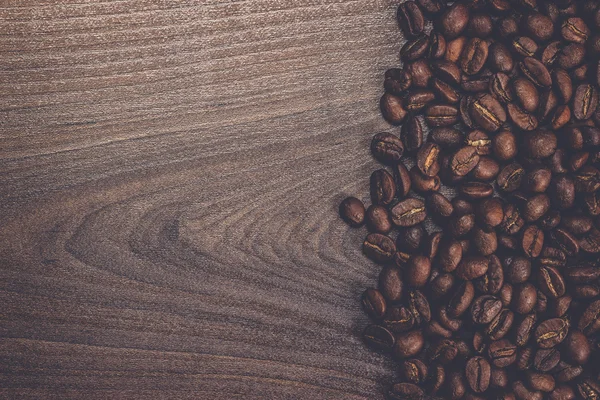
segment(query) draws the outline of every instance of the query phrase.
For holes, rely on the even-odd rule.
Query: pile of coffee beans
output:
[[[541,400],[600,399],[600,113],[599,100],[600,70],[600,0],[417,0],[400,3],[396,17],[407,41],[400,50],[401,67],[387,70],[380,105],[383,118],[399,130],[375,134],[371,146],[372,155],[385,166],[370,175],[371,205],[367,208],[355,197],[346,198],[339,207],[342,218],[355,228],[365,224],[369,232],[362,247],[366,256],[383,267],[377,284],[363,292],[362,303],[373,323],[364,329],[364,341],[374,349],[390,354],[398,362],[398,382],[389,389],[390,399],[496,399]]]

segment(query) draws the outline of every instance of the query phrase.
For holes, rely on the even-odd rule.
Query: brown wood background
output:
[[[401,38],[395,22],[395,0],[0,0],[0,397],[47,399],[163,398],[184,399],[377,399],[394,377],[393,363],[364,348],[359,335],[366,322],[358,302],[361,291],[375,282],[379,269],[363,257],[360,250],[364,230],[352,231],[337,219],[337,203],[350,193],[366,199],[368,175],[376,165],[368,151],[370,136],[389,127],[378,115],[383,71],[396,64]]]

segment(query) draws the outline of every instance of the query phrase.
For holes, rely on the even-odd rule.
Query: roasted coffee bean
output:
[[[522,188],[532,193],[544,193],[548,188],[550,184],[552,176],[552,172],[548,168],[542,167],[535,167],[527,172],[522,181]]]
[[[386,169],[380,169],[373,172],[370,179],[371,199],[374,204],[378,204],[387,205],[391,203],[395,196],[396,191],[395,182],[392,175]]]
[[[377,319],[381,318],[385,315],[386,311],[386,302],[382,294],[376,289],[371,288],[365,291],[362,296],[362,301],[363,307],[367,314],[373,318]]]
[[[415,324],[415,320],[413,315],[406,307],[402,306],[390,306],[387,311],[383,321],[384,326],[389,330],[394,333],[400,333],[405,332],[413,328]]]
[[[465,375],[471,389],[477,393],[484,393],[488,388],[490,383],[491,373],[491,367],[488,361],[484,358],[480,356],[475,356],[467,361],[465,369]]]
[[[452,204],[443,194],[439,193],[432,193],[426,200],[427,209],[431,211],[433,215],[439,218],[447,218],[451,216],[454,210]]]
[[[489,36],[492,32],[493,26],[493,22],[491,16],[486,14],[476,14],[471,17],[467,28],[470,35],[475,36],[481,38],[485,38]]]
[[[489,295],[484,295],[475,299],[471,307],[471,316],[474,323],[479,324],[489,324],[500,312],[502,308],[502,302],[497,298],[493,296]]]
[[[446,295],[452,289],[454,285],[455,279],[453,275],[449,273],[441,273],[431,280],[429,284],[429,288],[434,299],[440,298]]]
[[[552,371],[556,380],[562,383],[571,381],[575,379],[583,373],[583,368],[580,366],[574,366],[562,361],[560,361],[557,365]]]
[[[575,199],[575,183],[573,179],[569,176],[565,175],[559,175],[552,178],[550,190],[553,196],[553,200],[557,207],[561,209],[567,209],[572,207],[574,203]]]
[[[475,286],[479,292],[486,294],[495,294],[499,292],[502,287],[504,283],[504,272],[501,264],[499,259],[495,255],[491,255],[489,260],[488,269],[485,274],[478,278],[474,282]]]
[[[463,176],[470,172],[476,166],[479,161],[479,156],[477,152],[477,149],[471,146],[466,146],[459,150],[453,155],[451,159],[450,166],[454,175],[459,176]]]
[[[494,156],[500,161],[507,161],[513,158],[518,154],[517,145],[515,136],[512,132],[508,131],[500,131],[492,140],[492,151]]]
[[[500,368],[504,368],[515,362],[517,357],[517,347],[507,339],[503,339],[491,342],[488,348],[488,357],[491,362],[495,367]]]
[[[432,142],[428,142],[421,147],[417,153],[416,157],[417,161],[417,165],[420,171],[424,174],[428,176],[432,177],[437,175],[440,169],[440,164],[438,159],[441,149],[438,145]]]
[[[542,265],[538,270],[538,285],[541,291],[547,296],[551,298],[557,298],[563,296],[565,293],[566,288],[565,285],[564,280],[559,270],[554,267],[550,266],[546,266]]]
[[[528,257],[535,258],[539,256],[541,252],[544,242],[544,232],[535,225],[528,225],[523,231],[522,244],[522,248],[525,253]]]
[[[539,95],[537,90],[535,86],[530,80],[523,78],[516,78],[512,83],[513,91],[515,95],[515,98],[519,106],[524,110],[528,112],[533,112],[537,110],[539,103]]]
[[[470,306],[475,294],[475,289],[473,283],[469,281],[466,281],[458,287],[450,299],[448,306],[448,314],[454,318],[458,317],[464,313]]]
[[[463,75],[461,82],[461,89],[466,92],[475,93],[479,93],[488,89],[490,83],[490,79],[491,75],[486,71],[479,74],[473,76]]]
[[[397,250],[409,253],[415,253],[419,251],[427,235],[427,233],[421,224],[413,226],[399,229],[399,233],[396,239],[396,244]]]
[[[400,365],[400,375],[406,382],[414,384],[418,384],[422,383],[427,379],[428,373],[428,366],[420,360],[416,359],[404,360]]]
[[[504,207],[504,214],[503,219],[499,227],[502,231],[509,235],[513,235],[519,232],[525,223],[518,209],[515,205],[511,203],[507,203]]]
[[[412,189],[416,192],[423,194],[426,194],[433,191],[438,191],[441,185],[441,181],[438,175],[432,177],[422,174],[418,167],[414,166],[409,172],[410,180],[411,178]]]
[[[412,78],[410,74],[406,71],[398,68],[391,68],[385,72],[384,87],[386,92],[390,93],[394,95],[401,95],[405,91],[411,87],[412,83]]]
[[[501,18],[497,23],[496,27],[499,34],[501,38],[507,39],[517,34],[519,29],[518,22],[516,16],[512,15]],[[495,4],[499,3],[499,1],[493,0],[490,3],[493,8],[496,8]],[[512,4],[507,2],[507,7],[512,7]],[[501,10],[506,12],[507,10]]]
[[[556,317],[563,317],[568,311],[571,305],[572,299],[570,295],[567,294],[563,296],[555,299],[552,299],[549,305],[550,315]]]
[[[391,261],[396,251],[395,245],[392,239],[385,235],[374,233],[370,233],[367,237],[363,244],[363,252],[374,261],[380,263],[385,263]]]
[[[575,256],[579,251],[579,244],[577,240],[573,235],[566,231],[559,228],[555,228],[550,234],[551,239],[554,244],[568,255]]]
[[[506,369],[491,367],[490,387],[495,388],[504,388],[508,386],[509,382],[509,378]]]
[[[447,380],[447,395],[450,400],[457,400],[463,398],[467,390],[467,385],[465,381],[464,372],[450,369],[448,373]]]
[[[446,373],[444,367],[441,365],[434,365],[429,368],[430,372],[429,373],[429,379],[427,392],[431,395],[435,395],[439,391],[441,390],[446,380]]]
[[[458,192],[466,198],[470,200],[478,200],[483,199],[489,197],[493,195],[493,187],[489,184],[481,182],[466,182],[458,188]]]
[[[433,78],[431,84],[434,91],[442,102],[450,104],[455,104],[459,103],[461,97],[459,91],[449,84],[437,78]]]
[[[431,105],[426,108],[425,113],[425,120],[429,126],[434,127],[450,126],[455,124],[458,120],[458,110],[456,107],[448,105]]]
[[[489,51],[487,42],[480,38],[471,38],[466,45],[461,56],[461,67],[463,72],[468,75],[473,75],[478,73],[483,67],[487,60]]]
[[[580,120],[587,120],[593,115],[597,108],[598,104],[598,92],[595,86],[590,84],[581,84],[576,89],[573,101],[573,115]]]
[[[592,265],[584,265],[580,266],[575,266],[568,268],[565,272],[565,279],[572,283],[579,284],[588,283],[596,280],[600,278],[600,267]]]
[[[554,32],[554,25],[551,19],[547,16],[540,13],[531,13],[525,18],[524,22],[525,30],[536,40],[541,41],[545,41],[549,40],[552,36]]]
[[[407,196],[411,188],[411,182],[409,172],[403,163],[399,162],[398,164],[394,165],[393,169],[396,186],[396,194],[399,198],[403,198]]]
[[[567,103],[571,100],[573,93],[573,87],[571,78],[566,70],[560,69],[555,69],[552,73],[552,77],[559,101],[563,104]]]
[[[466,28],[468,24],[470,16],[469,8],[465,4],[456,2],[443,13],[439,22],[439,28],[446,38],[455,38],[461,34]]]
[[[425,108],[427,105],[435,100],[435,93],[429,90],[423,89],[416,89],[409,92],[405,99],[405,109],[412,113],[417,112]]]
[[[386,352],[390,352],[394,346],[395,340],[395,336],[388,330],[382,326],[378,325],[368,325],[365,329],[363,333],[363,338],[366,344],[374,349]]]
[[[404,278],[406,282],[410,285],[417,287],[421,287],[425,285],[430,277],[431,271],[431,263],[428,257],[418,255],[414,255],[409,261],[406,265],[404,269]]]
[[[450,240],[441,244],[439,250],[439,264],[443,270],[447,272],[451,272],[455,270],[462,259],[462,255],[463,251],[459,241],[454,240]]]
[[[548,231],[553,229],[559,225],[561,220],[561,213],[557,210],[552,210],[539,220],[538,223],[539,227],[543,230]]]
[[[407,121],[402,127],[401,132],[401,137],[404,143],[405,147],[407,151],[412,152],[416,151],[422,146],[423,140],[423,130],[420,122],[416,117],[410,116]]]
[[[471,256],[467,257],[463,257],[457,267],[455,271],[455,275],[460,279],[467,280],[472,280],[478,278],[482,276],[487,272],[489,260],[485,257],[479,256]]]
[[[394,356],[398,359],[402,359],[409,358],[413,357],[420,353],[424,346],[425,341],[421,332],[422,331],[415,330],[403,333],[396,336],[396,342],[394,346],[393,351]]]
[[[574,68],[580,65],[584,61],[586,52],[585,47],[581,44],[576,43],[572,43],[561,48],[557,56],[557,63],[561,68],[569,70]]]
[[[457,63],[467,42],[467,37],[461,36],[451,40],[447,39],[446,53],[444,59],[446,61],[453,63]]]
[[[536,221],[546,214],[550,208],[550,200],[549,196],[543,193],[532,196],[527,201],[523,209],[523,217],[526,222],[532,222]]]
[[[496,252],[498,246],[498,242],[496,232],[492,230],[488,232],[477,226],[471,231],[471,238],[474,250],[478,254],[485,256],[489,256]]]
[[[502,309],[500,312],[491,322],[485,329],[486,335],[492,340],[497,340],[501,339],[506,336],[512,326],[514,319],[514,313],[507,309]]]
[[[550,74],[548,70],[543,63],[536,59],[532,57],[526,57],[519,65],[521,72],[530,80],[536,85],[540,87],[549,87],[552,83],[552,79]]]
[[[426,34],[422,34],[409,41],[401,48],[400,52],[400,56],[403,61],[413,61],[419,59],[425,55],[429,48],[429,38]]]
[[[397,19],[399,24],[406,35],[414,37],[422,33],[425,25],[425,19],[418,5],[412,1],[407,1],[399,5],[397,12]]]
[[[427,323],[431,321],[431,311],[429,303],[427,299],[422,292],[417,289],[411,289],[408,291],[408,295],[407,304],[408,308],[414,317],[417,324]]]
[[[427,350],[427,359],[431,362],[438,362],[442,364],[447,364],[451,362],[455,359],[458,354],[458,350],[456,346],[454,341],[446,339],[441,339],[435,343],[430,346]]]
[[[566,360],[575,364],[583,365],[583,364],[587,363],[591,354],[591,346],[586,336],[581,331],[571,330],[563,342],[563,347]]]
[[[516,256],[512,258],[505,261],[504,265],[504,269],[506,280],[511,283],[521,283],[526,282],[531,274],[532,268],[531,263],[526,257]]]
[[[447,338],[452,338],[454,332],[450,330],[441,325],[438,321],[432,320],[424,326],[424,332],[427,336],[435,338],[440,338],[438,337]]]
[[[588,336],[594,335],[596,333],[600,330],[600,300],[596,300],[589,304],[584,312],[580,318],[578,324],[578,329]]]
[[[463,134],[459,130],[452,128],[444,127],[432,129],[430,136],[430,139],[444,149],[454,149],[460,146],[463,141]]]
[[[508,104],[507,108],[508,114],[511,120],[515,126],[522,130],[527,131],[531,131],[537,128],[539,123],[538,119],[533,114],[529,113],[518,106],[514,104]]]
[[[391,211],[392,220],[396,226],[405,227],[412,226],[421,223],[426,217],[425,205],[423,201],[413,198],[408,198],[408,199],[401,201],[392,208]]]
[[[538,46],[536,42],[531,38],[526,36],[518,36],[513,38],[511,42],[512,49],[521,57],[533,57],[538,50]]]
[[[551,392],[555,387],[555,381],[551,374],[546,374],[533,371],[528,371],[525,376],[528,386],[532,389],[538,391],[547,392]]]
[[[474,97],[471,103],[470,114],[474,121],[485,130],[491,132],[497,131],[506,121],[506,112],[500,103],[495,98],[488,94],[482,94]]]
[[[580,395],[586,400],[594,400],[600,398],[600,384],[598,381],[591,378],[585,378],[577,383],[577,388]]]
[[[575,398],[575,393],[571,387],[566,385],[558,385],[553,391],[548,394],[548,399],[551,400],[574,400]]]
[[[587,25],[582,18],[572,17],[566,19],[563,23],[561,27],[561,34],[564,39],[571,42],[580,43],[585,43],[591,33]]]
[[[594,254],[600,253],[600,231],[595,228],[593,228],[581,238],[578,243],[579,246],[584,252]]]
[[[496,42],[491,44],[489,48],[488,60],[491,69],[497,72],[509,73],[513,70],[514,66],[514,61],[509,49],[505,45],[500,42]]]
[[[492,198],[487,198],[481,201],[478,205],[476,209],[476,214],[475,214],[477,222],[485,229],[492,229],[500,225],[504,218],[504,212],[502,203],[499,198],[494,197]]]
[[[490,181],[494,179],[499,174],[500,168],[499,163],[492,158],[487,156],[481,156],[479,162],[470,174],[473,178],[482,181]]]
[[[553,347],[561,343],[567,336],[569,329],[569,323],[563,319],[559,318],[554,318],[541,322],[535,330],[535,341],[538,346],[545,349]]]
[[[535,369],[542,372],[548,372],[552,370],[559,364],[560,360],[560,352],[556,349],[553,348],[549,349],[541,349],[537,350],[533,361]]]
[[[366,211],[364,206],[361,201],[354,197],[348,197],[340,203],[339,211],[340,215],[344,221],[353,227],[359,227],[364,224],[365,216]]]
[[[520,164],[516,163],[511,163],[504,167],[500,172],[497,178],[498,187],[502,190],[506,192],[511,192],[519,188],[521,185],[522,180],[525,174],[525,171]]]
[[[465,143],[466,145],[474,147],[480,156],[489,155],[491,152],[491,140],[489,136],[484,132],[480,130],[474,130],[469,132],[465,138]]]
[[[429,66],[429,63],[422,59],[421,59],[405,64],[405,69],[410,75],[412,79],[412,86],[418,88],[425,88],[427,87],[432,76],[432,72]]]
[[[443,58],[446,52],[446,40],[444,36],[438,32],[432,32],[430,36],[428,54],[429,59],[439,59]]]
[[[527,345],[529,341],[532,336],[536,321],[537,321],[536,314],[534,313],[524,315],[516,326],[515,333],[515,341],[516,345],[522,347]]]
[[[512,383],[512,389],[515,395],[517,400],[543,400],[543,394],[538,391],[531,390],[521,381],[516,381]]]
[[[417,0],[417,2],[422,10],[427,13],[434,14],[438,13],[443,10],[444,10],[445,6],[446,6],[444,1],[438,0]]]
[[[537,301],[537,292],[534,286],[530,283],[526,283],[520,284],[514,286],[512,295],[511,306],[513,311],[519,314],[526,314],[530,313],[533,309]]]
[[[409,383],[398,383],[394,384],[388,393],[388,397],[392,400],[421,400],[424,398],[424,394],[423,390],[416,385]]]
[[[374,136],[371,145],[371,149],[374,156],[381,162],[385,164],[394,164],[398,162],[402,156],[404,151],[404,146],[399,137],[387,132],[382,132]]]
[[[381,98],[380,104],[383,117],[391,124],[395,125],[399,125],[403,122],[406,117],[408,113],[404,108],[402,98],[392,94],[386,93]]]
[[[402,297],[404,284],[402,278],[402,273],[400,269],[396,267],[385,267],[381,272],[379,276],[379,282],[378,286],[379,290],[388,301],[392,302],[396,302],[400,301]]]
[[[537,301],[534,309],[537,313],[542,314],[546,313],[547,308],[548,304],[548,297],[542,292],[538,289],[537,292]]]
[[[391,231],[393,227],[390,215],[386,207],[379,205],[372,205],[367,209],[365,218],[369,231],[377,233],[387,234]]]
[[[529,157],[536,159],[546,158],[554,154],[557,147],[557,139],[555,134],[546,130],[538,130],[525,134],[523,146],[525,154]]]

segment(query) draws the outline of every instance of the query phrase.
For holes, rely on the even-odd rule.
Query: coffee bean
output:
[[[475,356],[467,361],[465,371],[466,378],[469,385],[472,390],[477,393],[483,393],[488,389],[491,375],[491,368],[489,362],[484,358],[480,356]]]
[[[427,105],[435,100],[435,93],[429,90],[423,89],[416,89],[410,91],[406,97],[404,105],[406,110],[410,112],[417,112],[425,108]]]
[[[448,232],[452,237],[457,238],[465,235],[469,233],[475,225],[475,217],[472,213],[460,216],[456,216],[450,219],[447,226]]]
[[[497,131],[506,120],[506,112],[500,103],[495,98],[488,94],[482,94],[474,97],[470,108],[470,115],[477,124],[487,131],[492,132]]]
[[[400,365],[400,373],[401,377],[409,383],[415,384],[419,384],[424,382],[427,378],[428,374],[428,366],[420,360],[416,359],[404,360]]]
[[[432,177],[425,175],[419,170],[418,166],[414,166],[409,172],[409,174],[412,184],[412,188],[416,193],[426,194],[433,191],[437,191],[440,189],[441,183],[440,177],[436,175]]]
[[[443,13],[439,22],[439,29],[446,37],[451,39],[457,37],[464,31],[468,24],[470,16],[469,8],[464,4],[456,2]]]
[[[417,2],[422,10],[427,13],[435,14],[440,12],[441,11],[446,7],[445,2],[444,2],[440,0],[417,0]]]
[[[420,223],[425,219],[426,215],[424,202],[415,198],[409,198],[399,202],[391,210],[392,221],[399,227],[406,227],[415,225]]]
[[[385,267],[381,272],[379,276],[379,284],[378,286],[380,291],[387,300],[391,302],[397,302],[401,300],[403,292],[403,286],[402,273],[400,269],[395,267]]]
[[[504,212],[502,203],[500,199],[496,197],[483,199],[477,206],[475,215],[477,222],[484,228],[490,230],[500,225],[504,218]]]
[[[403,251],[409,253],[415,253],[419,251],[427,235],[427,233],[421,224],[413,226],[399,229],[399,233],[396,239],[396,246],[399,251]]]
[[[594,85],[588,84],[581,84],[576,89],[573,101],[573,115],[580,120],[585,120],[590,118],[596,110],[598,105],[598,92]]]
[[[528,371],[525,376],[528,386],[532,389],[538,391],[547,392],[551,392],[555,387],[555,381],[552,375],[532,371]]]
[[[426,200],[427,209],[431,211],[433,215],[439,218],[447,218],[451,216],[454,210],[452,204],[445,196],[440,193],[432,193]]]
[[[405,64],[405,69],[412,79],[412,86],[416,88],[425,88],[427,87],[432,76],[432,72],[430,68],[428,63],[424,59],[420,59],[415,61]]]
[[[521,72],[530,80],[536,85],[540,87],[549,87],[552,83],[552,79],[550,74],[548,70],[543,63],[533,57],[529,56],[524,59],[519,65]]]
[[[549,305],[551,316],[558,317],[563,317],[568,311],[571,305],[572,299],[570,295],[567,294],[563,296],[556,299],[553,299]]]
[[[600,300],[596,300],[589,304],[579,320],[578,329],[588,336],[590,336],[600,331]]]
[[[551,400],[574,400],[575,398],[575,393],[572,388],[566,385],[558,385],[554,390],[548,394],[548,399]]]
[[[423,287],[427,282],[431,273],[431,263],[429,258],[419,255],[414,255],[409,261],[405,267],[404,272],[404,277],[407,284],[417,287]]]
[[[441,365],[433,365],[430,369],[430,374],[428,386],[428,392],[430,395],[434,395],[441,390],[443,386],[446,381],[446,373],[444,367]]]
[[[392,239],[384,235],[376,233],[370,233],[367,237],[363,244],[363,252],[372,260],[379,263],[385,263],[391,261],[396,251],[395,245]]]
[[[548,372],[552,370],[559,364],[560,360],[560,352],[556,349],[552,348],[550,349],[540,349],[536,351],[534,359],[533,364],[536,370],[543,372]]]
[[[475,252],[481,255],[485,256],[489,256],[496,252],[498,246],[498,242],[496,232],[492,230],[488,232],[477,226],[471,231],[471,238]]]
[[[448,105],[431,105],[426,108],[425,113],[425,120],[430,127],[435,127],[450,126],[455,124],[458,120],[458,110],[456,107]]]
[[[554,298],[562,297],[565,293],[565,284],[562,276],[559,271],[555,268],[550,266],[541,266],[538,271],[538,284],[540,289],[543,293],[549,297]]]
[[[429,347],[427,351],[427,359],[431,362],[438,362],[442,364],[447,364],[451,362],[455,359],[458,354],[458,350],[453,340],[441,339],[436,342]]]
[[[569,323],[561,318],[554,318],[542,322],[535,330],[535,340],[537,345],[541,348],[545,348],[545,349],[553,347],[561,343],[567,336],[569,329]]]
[[[488,44],[485,40],[478,38],[471,38],[467,43],[461,55],[461,68],[464,73],[468,75],[473,75],[478,73],[482,69],[488,58]]]
[[[572,207],[575,200],[575,183],[573,179],[569,176],[565,175],[559,175],[552,178],[550,190],[553,196],[553,200],[557,207],[561,209],[567,209]]]
[[[465,146],[459,150],[452,156],[450,166],[454,175],[459,176],[463,176],[470,172],[476,166],[479,161],[479,156],[475,147],[469,146]]]
[[[526,222],[533,222],[539,219],[549,211],[550,207],[550,200],[549,196],[543,193],[532,196],[532,197],[528,199],[524,207],[523,213],[523,217]]]
[[[493,296],[489,295],[484,295],[475,299],[471,307],[471,316],[474,323],[479,324],[489,324],[500,312],[502,308],[502,302],[497,298]]]
[[[396,195],[402,198],[407,196],[411,188],[411,182],[409,172],[403,163],[399,162],[398,164],[394,165],[393,169],[396,186]]]
[[[509,73],[513,70],[514,66],[514,61],[509,49],[505,45],[500,42],[496,42],[490,45],[489,50],[488,60],[491,69],[497,72]]]
[[[429,42],[428,57],[431,59],[439,59],[443,58],[446,52],[446,39],[441,33],[437,32],[432,32],[430,38]]]
[[[385,164],[396,164],[400,159],[404,151],[404,146],[399,137],[387,132],[383,132],[374,136],[370,146],[373,154],[377,160]]]
[[[530,80],[523,78],[517,78],[512,82],[513,87],[513,91],[515,95],[516,100],[519,106],[524,110],[531,113],[536,111],[538,107],[539,103],[539,95],[537,90],[535,86]]]
[[[561,27],[561,34],[564,39],[571,42],[580,43],[585,43],[591,33],[587,25],[582,18],[572,17],[564,21]]]
[[[535,225],[528,225],[523,231],[522,244],[522,248],[524,252],[527,256],[531,258],[535,258],[539,256],[541,252],[544,242],[544,232]]]
[[[486,198],[492,196],[494,191],[492,186],[489,184],[481,182],[466,182],[458,188],[459,193],[469,200],[478,200]]]
[[[429,285],[429,288],[431,292],[432,298],[438,299],[446,295],[452,289],[454,285],[455,279],[453,275],[449,273],[442,273],[437,276],[433,278]]]
[[[495,74],[490,78],[489,85],[489,92],[499,101],[504,104],[507,104],[513,101],[513,89],[510,83],[510,78],[507,74],[499,72]]]
[[[472,280],[482,276],[487,272],[488,266],[488,259],[484,257],[478,256],[471,256],[469,257],[463,257],[457,267],[455,272],[457,277],[464,280]]]
[[[381,98],[380,104],[381,110],[383,116],[390,124],[395,125],[399,125],[403,122],[406,117],[408,113],[404,108],[402,98],[399,97],[392,94],[386,93]]]
[[[511,192],[519,188],[521,185],[522,180],[525,174],[525,171],[520,164],[516,163],[511,163],[504,167],[500,172],[497,178],[497,183],[500,189],[506,192]]]
[[[548,168],[542,167],[536,167],[526,172],[524,177],[522,181],[522,188],[532,193],[544,193],[548,188],[550,184],[552,176],[552,172]]]
[[[353,227],[359,227],[363,225],[365,218],[365,207],[361,201],[354,197],[348,197],[340,203],[339,211],[340,215],[344,221]]]
[[[425,24],[425,19],[418,5],[412,1],[407,1],[398,6],[397,19],[399,24],[404,32],[408,36],[417,36],[423,32]]]
[[[469,146],[475,147],[476,151],[480,156],[489,155],[491,152],[491,140],[489,136],[484,132],[480,130],[474,130],[469,132],[465,139],[465,144]]]
[[[600,383],[592,378],[585,378],[577,383],[577,388],[579,393],[584,400],[595,400],[600,398]]]
[[[429,303],[427,299],[422,292],[417,289],[412,288],[408,292],[408,308],[414,317],[417,324],[427,323],[431,321],[431,311]]]
[[[521,57],[533,57],[538,50],[538,46],[536,42],[532,38],[525,36],[518,36],[513,38],[511,42],[512,49]]]
[[[559,100],[562,104],[566,104],[571,100],[573,93],[573,87],[571,78],[567,71],[560,69],[555,69],[552,73],[552,78],[554,83],[554,87],[558,95]]]
[[[438,160],[441,149],[436,143],[428,142],[421,147],[417,153],[416,157],[417,159],[417,165],[420,171],[424,174],[432,177],[437,175],[440,169],[440,165]]]
[[[576,43],[572,43],[561,48],[557,56],[557,63],[561,68],[569,70],[574,68],[580,65],[584,60],[586,51],[584,45]]]
[[[532,114],[524,110],[520,107],[512,103],[507,106],[508,115],[515,126],[522,130],[527,131],[531,131],[537,128],[539,123],[537,118]]]
[[[363,338],[366,344],[374,349],[386,352],[390,352],[393,347],[395,342],[395,338],[393,334],[388,330],[382,326],[378,325],[368,325],[365,329],[363,333]]]
[[[470,306],[475,294],[475,290],[474,286],[471,281],[466,281],[458,287],[450,299],[448,306],[448,313],[450,316],[455,318],[458,317],[466,311]]]
[[[523,144],[525,153],[528,156],[535,159],[545,158],[551,156],[555,151],[557,147],[557,139],[555,134],[546,130],[537,130],[525,135]]]
[[[486,335],[492,340],[497,340],[501,339],[506,336],[512,326],[514,319],[514,313],[507,309],[502,309],[500,312],[491,322],[485,329]]]
[[[530,13],[525,19],[524,23],[526,31],[535,39],[541,41],[545,41],[549,40],[552,36],[554,32],[554,26],[552,21],[549,17],[544,15],[540,13]]]
[[[388,393],[388,397],[392,400],[421,400],[424,398],[424,394],[423,390],[416,385],[409,383],[398,383],[394,384]]]
[[[467,390],[467,387],[465,381],[464,372],[451,369],[448,373],[447,382],[447,394],[449,399],[453,400],[457,400],[463,398]]]
[[[500,161],[507,161],[515,157],[517,153],[517,147],[515,135],[509,131],[500,131],[492,140],[492,151],[495,157]]]
[[[559,228],[555,228],[550,234],[551,239],[554,244],[568,255],[575,256],[579,251],[579,243],[573,235],[566,231]]]
[[[378,204],[387,205],[391,203],[395,196],[396,191],[395,182],[392,175],[386,169],[380,169],[373,172],[370,179],[371,201],[372,199],[373,204]]]
[[[513,283],[522,283],[528,280],[532,270],[531,263],[526,257],[517,256],[510,259],[506,260],[504,264],[505,276],[508,282]]]
[[[410,88],[412,84],[412,77],[408,71],[397,68],[391,68],[385,72],[384,85],[385,91],[392,94],[397,96],[403,94],[403,92]]]
[[[386,234],[390,232],[393,226],[391,220],[389,213],[386,207],[379,205],[371,205],[366,212],[366,217],[365,217],[368,229],[372,232]]]
[[[446,150],[454,149],[460,146],[463,141],[463,134],[459,130],[452,128],[444,127],[436,128],[431,130],[430,138],[433,142],[437,143],[441,148]]]
[[[400,52],[400,56],[403,61],[413,61],[419,59],[425,55],[429,48],[429,38],[426,34],[422,34],[409,41],[401,48]]]
[[[444,60],[453,63],[457,63],[467,42],[467,37],[461,36],[449,41],[450,38],[447,38],[446,54],[445,55]]]
[[[543,394],[538,391],[531,390],[521,381],[515,381],[512,385],[512,389],[515,395],[517,400],[543,400]]]
[[[420,353],[424,346],[424,339],[421,331],[414,330],[408,332],[402,333],[396,336],[396,342],[393,349],[394,356],[399,359],[411,358],[415,356]]]
[[[398,333],[405,332],[413,328],[415,324],[415,320],[413,314],[406,307],[402,306],[390,306],[385,314],[383,322],[385,327],[389,330],[394,333]]]
[[[442,269],[447,272],[451,272],[455,270],[460,262],[462,258],[462,254],[463,252],[462,247],[458,241],[454,240],[451,240],[441,244],[439,251],[439,263]]]
[[[556,380],[562,383],[571,381],[575,379],[583,373],[583,368],[580,366],[574,366],[562,361],[560,361],[557,365],[552,371]]]
[[[378,290],[374,289],[367,289],[362,296],[362,301],[363,307],[367,314],[373,318],[378,319],[383,317],[386,312],[386,304],[385,300],[383,296]]]
[[[588,362],[588,360],[591,354],[591,346],[586,336],[581,331],[571,330],[565,339],[563,346],[566,359],[572,363],[582,365]]]
[[[512,298],[511,302],[511,306],[513,311],[519,314],[526,314],[530,313],[533,309],[537,301],[537,292],[534,286],[530,283],[526,283],[522,284],[514,285]]]
[[[471,17],[467,28],[470,35],[475,36],[481,38],[485,38],[489,36],[492,32],[493,26],[493,22],[491,16],[486,14],[476,14]]]
[[[515,362],[517,357],[517,349],[515,345],[506,339],[502,339],[500,340],[491,342],[488,348],[488,357],[491,362],[495,367],[500,368],[504,368]]]

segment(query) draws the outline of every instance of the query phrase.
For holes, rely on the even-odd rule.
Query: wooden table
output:
[[[384,70],[397,64],[401,38],[395,22],[396,0],[1,0],[0,9],[0,397],[11,399],[124,399],[128,398],[217,399],[377,399],[396,374],[392,362],[365,348],[359,335],[367,322],[359,305],[360,292],[375,284],[379,268],[362,257],[360,247],[365,230],[349,230],[337,217],[337,205],[347,194],[368,198],[368,175],[377,166],[368,151],[371,135],[389,127],[379,116],[378,102]]]

